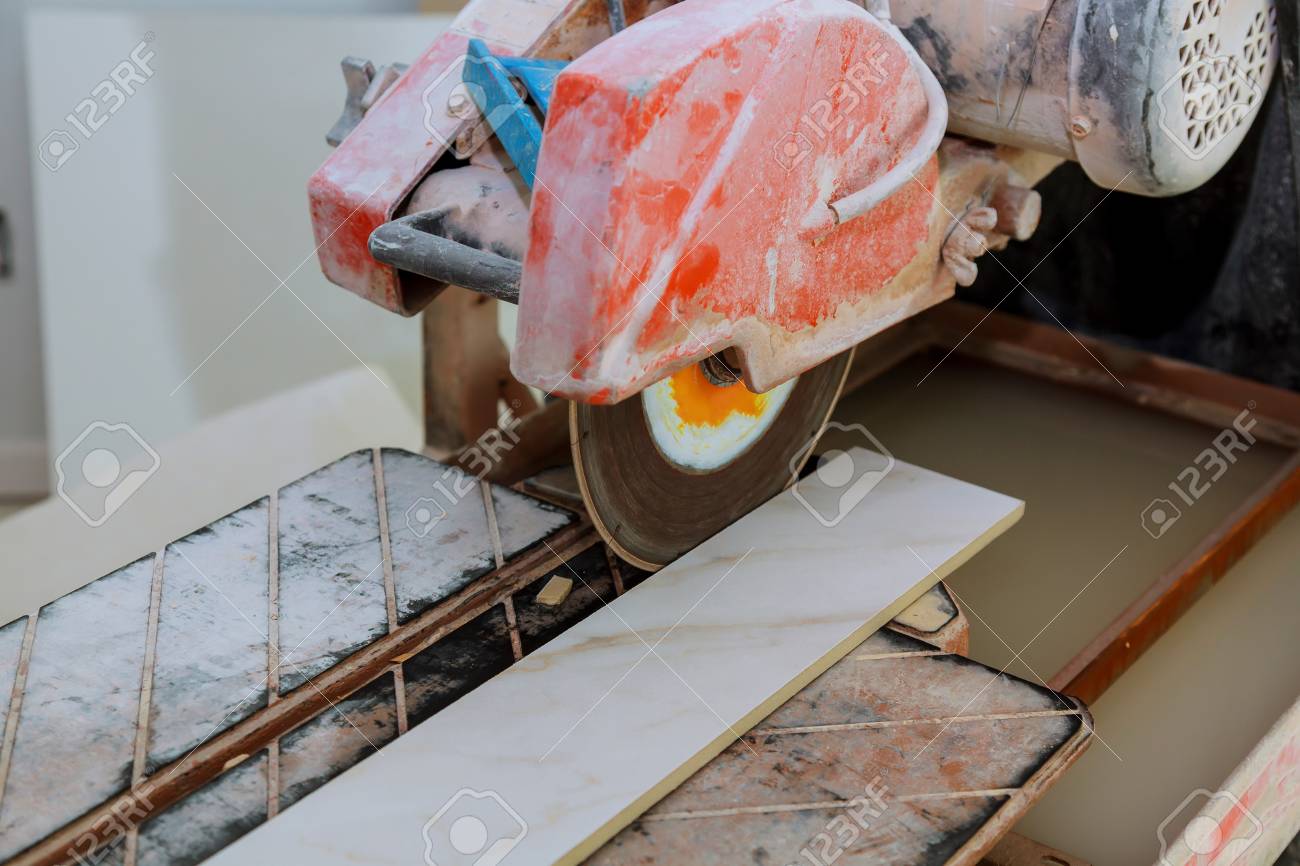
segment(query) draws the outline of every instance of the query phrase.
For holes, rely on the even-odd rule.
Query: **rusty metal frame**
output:
[[[1180,560],[1162,574],[1048,681],[1049,687],[1092,704],[1282,518],[1300,501],[1300,394],[1195,365],[1120,346],[962,302],[951,301],[916,316],[860,346],[846,386],[846,393],[863,385],[918,353],[936,348],[1017,372],[1114,398],[1130,404],[1215,427],[1229,427],[1247,405],[1258,422],[1253,432],[1259,439],[1294,452],[1270,478]],[[1119,383],[1101,364],[1125,380]]]

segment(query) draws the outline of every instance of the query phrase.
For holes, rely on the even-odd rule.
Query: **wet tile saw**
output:
[[[1211,178],[1241,143],[1260,106],[1277,61],[1276,11],[1271,0],[892,0],[683,0],[474,0],[410,68],[344,60],[348,105],[329,138],[338,147],[309,182],[312,215],[322,268],[329,279],[403,316],[418,313],[451,284],[520,306],[510,370],[519,381],[568,402],[575,467],[590,514],[611,546],[644,569],[663,565],[776,493],[799,471],[836,403],[856,344],[970,285],[981,254],[1033,235],[1042,206],[1034,185],[1062,160],[1076,160],[1097,184],[1141,195],[1173,195]]]

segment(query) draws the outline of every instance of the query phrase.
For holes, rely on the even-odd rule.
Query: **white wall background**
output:
[[[0,125],[0,209],[6,213],[12,236],[12,272],[8,278],[0,278],[0,488],[16,493],[34,492],[44,479],[45,429],[34,229],[32,222],[32,204],[25,88],[26,79],[23,46],[22,7],[16,0],[0,0],[0,106],[5,120]]]
[[[52,458],[92,420],[128,421],[147,439],[164,441],[225,410],[359,363],[352,353],[393,380],[404,401],[418,406],[418,325],[380,310],[325,282],[315,263],[306,207],[305,180],[328,152],[322,136],[341,110],[343,87],[337,61],[347,53],[383,61],[414,58],[445,25],[448,19],[396,14],[415,11],[416,0],[238,0],[219,4],[194,0],[133,0],[83,9],[69,2],[0,0],[0,205],[8,214],[15,238],[14,276],[0,283],[0,496],[7,482],[42,480]],[[125,57],[146,32],[154,32],[155,74],[57,173],[38,161],[36,146]],[[279,283],[174,176],[181,178],[281,277],[309,258],[288,284],[311,311],[282,288],[236,332],[236,327]],[[174,389],[229,335],[229,340],[178,390]]]

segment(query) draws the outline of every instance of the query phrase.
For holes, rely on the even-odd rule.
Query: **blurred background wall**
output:
[[[93,3],[53,0],[0,0],[0,206],[8,236],[6,276],[0,277],[0,500],[25,501],[47,492],[53,458],[94,420],[131,423],[148,440],[167,441],[216,414],[343,369],[363,366],[376,370],[375,388],[392,388],[411,409],[418,409],[418,328],[330,286],[318,273],[306,209],[305,180],[329,151],[322,138],[343,104],[339,58],[351,53],[381,62],[411,60],[445,24],[457,0],[113,0]],[[154,72],[88,139],[78,134],[67,117],[145,39]],[[59,131],[72,134],[76,152],[67,153]]]

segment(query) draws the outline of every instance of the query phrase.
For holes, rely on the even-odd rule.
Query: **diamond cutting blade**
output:
[[[624,560],[653,571],[683,554],[789,486],[810,454],[838,399],[853,355],[851,349],[765,394],[753,394],[719,358],[689,367],[611,407],[572,403],[570,413],[571,445],[580,488],[596,528]]]

